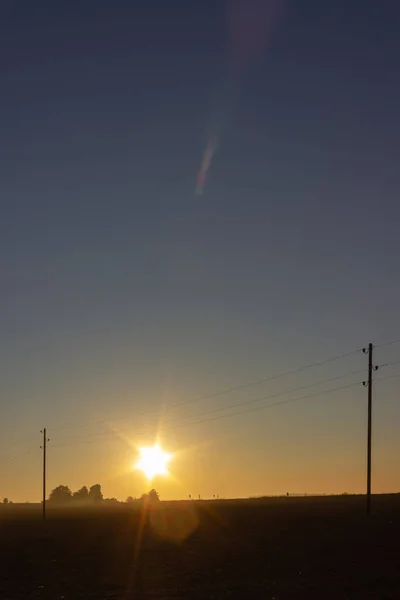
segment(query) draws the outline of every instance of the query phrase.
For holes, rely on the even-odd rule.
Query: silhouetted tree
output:
[[[88,500],[89,496],[89,491],[87,487],[85,486],[83,486],[83,487],[73,493],[73,498],[76,500],[83,501]]]
[[[9,501],[7,497],[6,496],[3,500],[3,504],[5,504],[5,505],[9,504]]]
[[[149,491],[149,492],[142,495],[141,498],[142,501],[147,501],[151,503],[156,502],[158,502],[160,499],[158,492],[154,489],[153,489]]]
[[[126,503],[130,504],[135,502],[135,498],[131,496],[128,496],[126,500]]]
[[[49,501],[55,504],[63,504],[70,501],[72,498],[72,493],[69,487],[64,485],[59,485],[58,487],[54,488],[51,492],[49,496]]]
[[[151,489],[149,493],[149,500],[152,501],[159,501],[160,499],[159,494],[155,489]]]
[[[91,485],[89,492],[89,499],[95,502],[98,502],[103,500],[103,495],[101,490],[101,486],[100,484],[96,484],[92,486]]]
[[[114,505],[119,504],[119,500],[117,498],[111,497],[113,498],[106,498],[104,499],[104,503],[108,505]]]

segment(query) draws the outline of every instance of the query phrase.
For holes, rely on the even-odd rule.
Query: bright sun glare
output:
[[[157,444],[152,447],[145,447],[139,448],[140,457],[135,465],[135,469],[140,470],[144,473],[148,480],[152,480],[156,475],[168,475],[168,464],[173,456],[163,451]]]

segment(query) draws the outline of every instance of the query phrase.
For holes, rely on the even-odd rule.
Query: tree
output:
[[[119,500],[117,498],[113,497],[111,498],[106,498],[104,499],[104,503],[108,505],[115,505],[119,504]]]
[[[152,489],[148,494],[149,500],[150,502],[159,501],[160,499],[158,492],[154,489]]]
[[[141,500],[143,501],[147,501],[150,503],[158,502],[160,499],[158,492],[153,488],[149,492],[142,495]]]
[[[126,503],[130,504],[135,502],[135,498],[131,496],[128,496],[126,500]]]
[[[51,492],[49,496],[49,502],[56,504],[63,504],[69,502],[72,498],[72,493],[69,487],[64,485],[59,485],[58,487],[54,488]]]
[[[85,486],[84,486],[72,494],[75,500],[81,501],[85,501],[88,500],[89,496],[89,492],[87,487]]]
[[[98,502],[103,500],[103,495],[101,489],[101,485],[99,484],[94,484],[96,485],[91,486],[89,491],[89,495],[88,496],[90,500],[94,502]]]
[[[9,501],[7,497],[6,496],[3,500],[3,504],[5,505],[9,504]]]

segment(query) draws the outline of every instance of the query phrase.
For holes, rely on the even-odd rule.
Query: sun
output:
[[[168,465],[172,457],[171,455],[162,450],[160,446],[155,445],[151,447],[143,447],[139,448],[140,457],[134,468],[143,472],[148,480],[152,480],[155,476],[160,475],[164,476],[169,474]]]

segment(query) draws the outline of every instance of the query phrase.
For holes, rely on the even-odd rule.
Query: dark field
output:
[[[379,496],[373,499],[374,516],[368,522],[364,515],[365,499],[360,497],[292,498],[240,501],[160,503],[158,509],[149,511],[144,526],[141,511],[127,507],[103,508],[90,512],[77,509],[49,511],[47,523],[40,521],[40,508],[3,507],[0,511],[0,599],[110,599],[147,598],[168,600],[187,599],[228,599],[324,600],[359,599],[400,600],[400,496]]]

